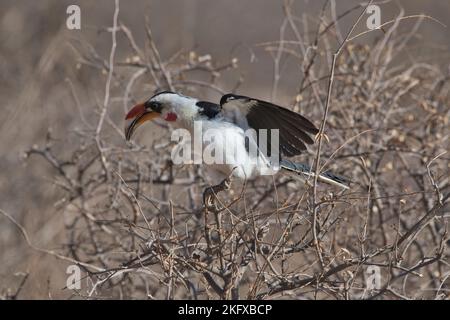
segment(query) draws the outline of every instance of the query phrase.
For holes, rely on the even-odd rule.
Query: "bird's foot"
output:
[[[218,193],[224,191],[229,190],[231,186],[231,176],[229,176],[220,183],[217,185],[209,187],[204,190],[203,197],[203,201],[204,205],[207,210],[216,212],[221,210],[217,204],[216,202]]]
[[[218,211],[219,208],[218,207],[215,202],[215,193],[213,187],[209,187],[205,189],[203,195],[203,203],[205,208],[209,211]]]

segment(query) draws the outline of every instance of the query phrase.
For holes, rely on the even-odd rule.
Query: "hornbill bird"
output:
[[[172,123],[176,127],[185,129],[191,134],[195,136],[195,127],[200,128],[202,134],[206,135],[208,131],[215,130],[213,136],[215,152],[225,155],[234,154],[226,161],[215,163],[203,163],[206,167],[208,175],[214,179],[220,178],[222,182],[206,189],[203,195],[205,205],[212,205],[214,195],[218,192],[230,188],[230,178],[235,177],[243,180],[247,179],[269,172],[285,171],[300,177],[304,180],[314,177],[314,171],[307,165],[293,162],[281,157],[291,157],[299,155],[306,150],[306,146],[315,143],[312,137],[320,132],[315,125],[303,116],[290,110],[268,102],[244,96],[232,94],[227,94],[222,97],[219,104],[200,100],[170,91],[163,91],[156,94],[143,103],[139,103],[130,110],[126,116],[125,137],[129,141],[136,129],[148,120],[159,118]],[[321,172],[316,180],[348,189],[347,179],[328,172]],[[277,136],[267,133],[261,137],[260,135],[245,135],[248,128],[257,131],[276,132]],[[211,140],[201,138],[202,148],[206,148],[205,144]],[[260,150],[263,144],[269,152],[263,154]],[[271,161],[272,156],[277,156],[275,161]],[[273,152],[272,145],[278,146]],[[256,152],[249,152],[256,149]]]

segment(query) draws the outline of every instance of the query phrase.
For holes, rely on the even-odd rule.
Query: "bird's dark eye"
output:
[[[161,113],[163,106],[163,104],[159,102],[155,101],[148,100],[150,101],[145,102],[144,107],[145,105],[146,110]]]

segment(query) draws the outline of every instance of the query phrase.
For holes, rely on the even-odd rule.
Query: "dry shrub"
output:
[[[212,57],[181,51],[178,55],[166,59],[160,55],[147,25],[147,45],[142,48],[136,44],[131,30],[119,23],[116,31],[108,30],[114,36],[120,36],[121,50],[128,50],[126,61],[110,63],[110,56],[104,58],[88,45],[76,43],[81,62],[111,76],[111,89],[107,86],[107,104],[98,103],[97,122],[80,120],[80,129],[67,135],[65,139],[54,139],[50,132],[45,145],[33,147],[26,155],[43,157],[55,168],[54,182],[66,193],[58,208],[65,213],[67,238],[64,254],[78,264],[92,281],[92,287],[73,294],[95,298],[140,298],[173,299],[237,298],[266,299],[278,298],[371,299],[447,298],[450,285],[447,240],[450,189],[449,154],[443,152],[449,149],[449,71],[414,56],[414,62],[402,58],[411,38],[416,36],[420,23],[434,23],[418,18],[415,27],[403,33],[399,27],[402,20],[398,19],[376,31],[376,38],[365,44],[358,43],[363,36],[346,42],[337,58],[327,117],[323,118],[333,51],[345,38],[336,33],[337,22],[326,6],[311,29],[314,35],[301,33],[302,25],[285,3],[286,19],[282,27],[293,32],[293,40],[284,39],[260,45],[274,55],[275,71],[273,93],[277,91],[277,67],[283,58],[297,59],[303,73],[296,94],[292,97],[293,107],[312,119],[324,119],[324,133],[320,153],[319,170],[329,169],[352,178],[351,190],[343,191],[311,181],[305,185],[288,176],[262,177],[235,185],[232,191],[220,194],[219,199],[226,206],[219,212],[208,212],[203,208],[200,196],[206,185],[202,168],[197,166],[173,166],[170,156],[169,128],[161,123],[140,136],[142,143],[125,143],[122,132],[124,111],[135,101],[156,91],[170,89],[198,96],[200,88],[222,93],[217,80],[221,74],[239,67],[235,59],[224,65],[216,65]],[[373,272],[379,272],[379,287],[371,287]],[[70,155],[62,155],[61,149],[70,139]],[[314,147],[308,159],[311,164],[317,157]]]

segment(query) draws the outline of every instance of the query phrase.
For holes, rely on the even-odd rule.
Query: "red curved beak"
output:
[[[159,113],[151,111],[147,111],[143,103],[139,103],[132,108],[127,114],[125,118],[126,122],[125,129],[125,137],[128,142],[137,128],[147,121],[155,118],[159,116]]]

